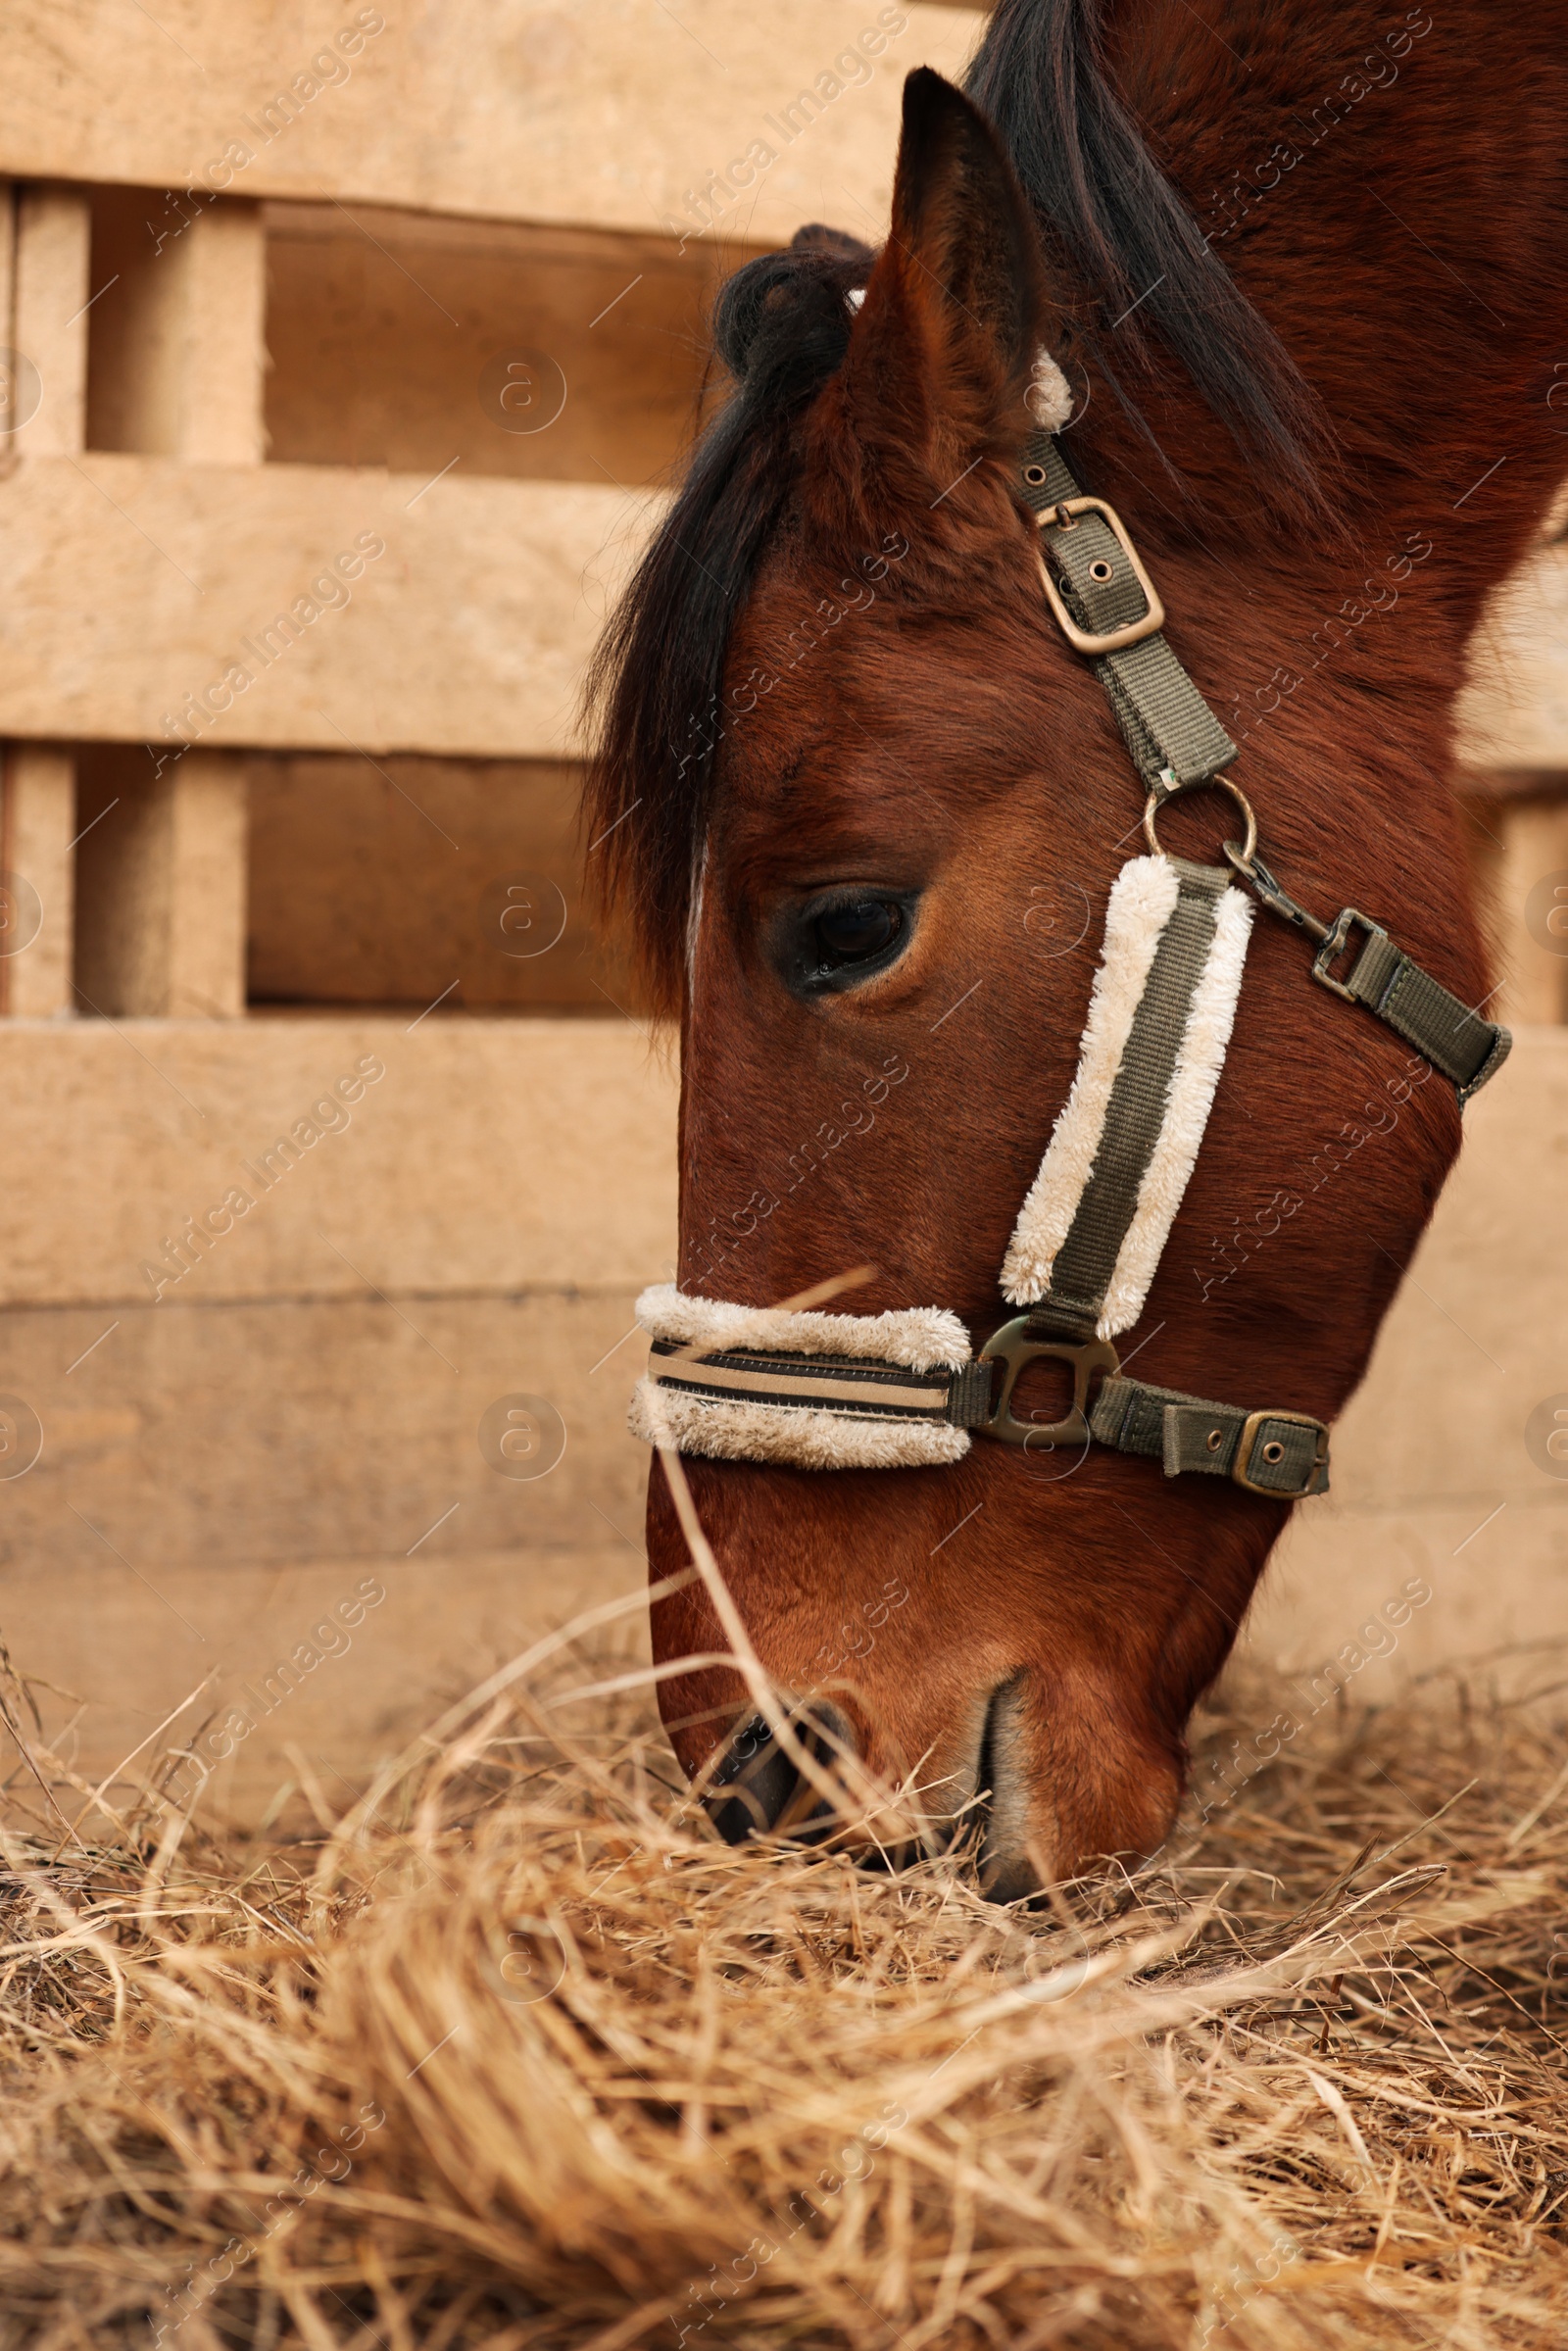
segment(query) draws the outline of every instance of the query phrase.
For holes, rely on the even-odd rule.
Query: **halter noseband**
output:
[[[1264,1497],[1285,1501],[1327,1491],[1329,1428],[1308,1414],[1222,1403],[1124,1377],[1112,1340],[1137,1322],[1201,1143],[1234,1020],[1253,907],[1232,882],[1246,880],[1265,907],[1318,943],[1311,974],[1337,997],[1372,1011],[1455,1085],[1460,1106],[1500,1068],[1512,1042],[1403,955],[1383,927],[1351,906],[1324,924],[1289,896],[1257,855],[1256,823],[1247,798],[1221,773],[1238,753],[1163,637],[1163,607],[1115,510],[1079,490],[1054,434],[1040,431],[1026,447],[1020,488],[1038,522],[1046,601],[1071,645],[1092,662],[1147,788],[1144,823],[1151,854],[1127,862],[1114,883],[1075,1078],[1014,1229],[999,1286],[1020,1311],[973,1354],[962,1323],[937,1307],[859,1316],[746,1308],[657,1287],[637,1301],[654,1348],[629,1415],[635,1435],[688,1453],[814,1467],[898,1467],[952,1462],[968,1451],[971,1430],[1038,1451],[1098,1444],[1161,1460],[1166,1474],[1217,1474]],[[1204,786],[1230,794],[1246,819],[1243,843],[1225,842],[1226,867],[1196,865],[1160,852],[1154,820],[1171,797]],[[1071,1408],[1050,1425],[1016,1418],[1011,1401],[1020,1372],[1040,1358],[1062,1360],[1072,1371]]]

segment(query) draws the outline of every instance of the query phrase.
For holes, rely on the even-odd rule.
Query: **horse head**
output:
[[[811,1353],[834,1357],[833,1316],[900,1318],[901,1362],[925,1376],[954,1316],[978,1349],[1019,1307],[1002,1287],[1021,1209],[1075,1082],[1113,885],[1141,842],[1143,792],[1109,704],[1043,588],[1039,506],[1021,494],[1029,449],[1053,429],[1137,519],[1182,656],[1208,699],[1231,715],[1363,570],[1399,600],[1420,516],[1390,477],[1351,514],[1325,478],[1314,396],[1170,196],[1169,268],[1189,290],[1128,357],[1107,314],[1127,286],[1088,236],[1053,238],[1020,152],[970,100],[926,71],[908,79],[889,236],[878,254],[821,230],[739,271],[720,301],[714,335],[735,390],[703,441],[600,657],[603,728],[589,815],[598,857],[641,945],[652,999],[680,1024],[680,1339],[715,1345],[700,1305],[813,1308]],[[653,1611],[664,1722],[725,1830],[833,1835],[832,1784],[899,1791],[863,1837],[886,1845],[971,1834],[990,1886],[1004,1896],[1164,1838],[1183,1792],[1188,1714],[1223,1663],[1290,1503],[1260,1479],[1166,1475],[1170,1463],[1078,1439],[1062,1347],[1028,1361],[1009,1410],[1046,1443],[998,1445],[945,1422],[887,1467],[861,1422],[826,1420],[815,1458],[745,1440],[772,1406],[728,1391],[735,1442],[687,1446],[691,1501],[755,1657],[795,1716],[793,1736],[759,1719],[708,1584],[665,1592]],[[1409,1041],[1311,986],[1298,940],[1260,918],[1207,1131],[1119,1349],[1148,1383],[1329,1422],[1353,1387],[1459,1139],[1455,1091]],[[1369,726],[1365,667],[1419,736],[1465,614],[1383,654],[1362,646],[1244,760],[1282,872],[1404,928],[1464,1005],[1484,995],[1451,819],[1428,793],[1418,810],[1387,720]],[[1218,866],[1233,812],[1206,793],[1163,808],[1159,849]],[[676,1499],[656,1468],[649,1491],[649,1556],[657,1578],[687,1562]],[[1293,338],[1319,382],[1330,329]],[[1213,410],[1229,381],[1232,438]]]

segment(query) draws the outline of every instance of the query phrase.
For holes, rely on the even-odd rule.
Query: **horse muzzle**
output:
[[[962,1762],[938,1785],[889,1787],[866,1767],[858,1737],[841,1708],[820,1697],[780,1715],[784,1737],[760,1714],[751,1715],[733,1733],[702,1798],[710,1820],[724,1841],[736,1846],[764,1837],[840,1853],[871,1868],[896,1868],[960,1846],[971,1849],[982,1886],[991,1898],[1007,1901],[1034,1890],[1040,1882],[1037,1857],[1031,1855],[1031,1776],[1017,1754],[1020,1689],[1016,1676],[977,1702],[962,1741]]]

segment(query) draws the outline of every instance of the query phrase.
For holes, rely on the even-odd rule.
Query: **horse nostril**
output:
[[[760,1834],[790,1834],[804,1842],[818,1842],[832,1832],[836,1816],[824,1793],[806,1776],[776,1739],[763,1717],[754,1716],[738,1732],[705,1800],[715,1828],[726,1842],[735,1846]],[[796,1741],[830,1775],[838,1758],[855,1749],[848,1722],[836,1708],[820,1703],[790,1719]]]
[[[770,1831],[798,1787],[799,1773],[790,1758],[773,1741],[764,1719],[756,1716],[744,1726],[714,1779],[712,1790],[706,1799],[714,1826],[725,1842],[736,1846],[754,1836]]]

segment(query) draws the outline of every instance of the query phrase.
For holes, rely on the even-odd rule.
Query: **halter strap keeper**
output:
[[[1115,1376],[1102,1383],[1090,1419],[1091,1433],[1119,1451],[1161,1458],[1166,1476],[1194,1473],[1227,1476],[1246,1491],[1276,1499],[1301,1498],[1328,1491],[1329,1431],[1327,1425],[1306,1415],[1277,1410],[1251,1411]]]
[[[1461,1107],[1499,1068],[1512,1047],[1509,1030],[1485,1021],[1402,952],[1385,930],[1351,907],[1341,912],[1314,959],[1313,974],[1322,984],[1350,1002],[1363,1005],[1399,1034],[1454,1085]],[[1357,925],[1366,933],[1365,943],[1344,981],[1333,976],[1333,965]]]

